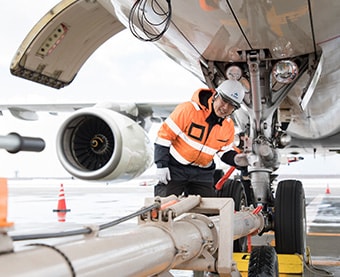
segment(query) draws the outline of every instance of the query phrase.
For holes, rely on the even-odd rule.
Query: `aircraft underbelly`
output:
[[[189,1],[171,1],[171,22],[169,28],[155,44],[168,56],[195,75],[205,83],[205,78],[202,74],[200,63],[208,61],[218,61],[223,62],[238,61],[239,57],[237,50],[268,49],[272,59],[281,59],[314,52],[319,44],[338,36],[339,29],[333,20],[323,20],[326,18],[337,19],[340,8],[340,2],[335,0],[330,1],[325,5],[319,1],[310,1],[305,0],[291,1],[256,1],[252,0],[246,1],[233,0],[225,1],[187,0]],[[130,11],[134,1],[120,1],[112,1],[119,18],[128,27]],[[169,12],[166,0],[157,2],[161,6],[163,12]],[[157,14],[153,14],[151,18],[158,22]],[[153,11],[149,9],[148,18]],[[143,16],[139,14],[135,16]]]
[[[331,0],[325,5],[319,1],[315,0],[309,5],[307,0],[287,1],[257,1],[253,0],[243,1],[236,0],[226,1],[186,0],[188,1],[171,1],[171,21],[169,27],[159,40],[154,43],[170,57],[204,82],[206,78],[202,75],[200,63],[208,60],[226,62],[237,61],[239,57],[236,51],[254,49],[268,49],[273,58],[284,58],[314,52],[316,44],[332,39],[337,36],[340,28],[331,20],[324,20],[330,18],[339,18],[340,1]],[[129,26],[129,16],[135,1],[118,0],[112,1],[85,1],[63,0],[40,20],[24,40],[12,62],[11,69],[12,74],[53,87],[59,88],[70,84],[88,57],[102,44],[108,39],[125,28]],[[157,21],[158,13],[147,7],[142,11],[137,11],[147,13],[148,18]],[[167,1],[158,1],[159,8],[168,11]],[[158,27],[151,26],[156,32]]]
[[[320,13],[324,14],[326,9],[331,16],[336,16],[338,3],[332,2],[329,8],[323,6],[319,12],[320,4],[316,1],[309,6],[307,0],[289,1],[242,1],[235,0],[231,1],[221,1],[211,6],[202,4],[210,1],[197,1],[173,2],[172,7],[175,12],[171,20],[172,24],[171,28],[179,30],[193,48],[197,51],[197,55],[201,55],[208,60],[226,61],[235,60],[235,50],[268,49],[274,58],[290,57],[315,51],[314,39],[318,43],[328,39],[338,33],[330,22],[322,21],[319,17]],[[165,33],[165,37],[175,35],[172,31]],[[327,37],[322,31],[327,28]],[[186,52],[183,47],[182,53]]]

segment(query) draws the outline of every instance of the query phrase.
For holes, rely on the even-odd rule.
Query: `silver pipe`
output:
[[[248,65],[250,74],[252,102],[255,120],[256,130],[258,132],[260,131],[262,107],[261,99],[260,78],[260,72],[259,67],[258,54],[254,54],[254,55],[249,54],[248,61]]]
[[[199,214],[189,214],[181,219],[169,222],[149,222],[140,225],[128,232],[108,237],[87,238],[55,246],[41,245],[14,253],[1,255],[0,260],[1,272],[3,276],[70,276],[132,276],[149,276],[170,270],[172,268],[179,268],[186,263],[193,270],[204,270],[215,271],[216,262],[214,257],[201,261],[202,250],[214,253],[219,242],[226,231],[220,230],[220,225],[224,228],[234,228],[234,239],[262,230],[264,223],[263,216],[259,214],[254,214],[250,211],[235,212],[229,211],[233,217],[229,226],[221,225],[222,221],[226,222],[223,215],[209,218]],[[232,251],[232,243],[230,242],[229,249],[222,248],[224,252]]]

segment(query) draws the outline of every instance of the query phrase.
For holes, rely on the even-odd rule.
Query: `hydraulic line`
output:
[[[10,237],[14,241],[32,240],[39,239],[56,238],[72,236],[81,235],[85,235],[90,234],[95,231],[88,227],[84,227],[84,228],[73,230],[61,232],[49,233],[31,234],[25,235],[15,235]],[[149,206],[148,206],[128,215],[112,221],[107,223],[101,224],[98,229],[100,231],[114,226],[131,219],[137,216],[139,216],[155,209],[158,209],[160,205],[159,203],[155,203]]]

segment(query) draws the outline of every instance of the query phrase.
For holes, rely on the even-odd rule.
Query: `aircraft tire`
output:
[[[253,249],[250,255],[248,266],[248,277],[268,277],[279,276],[278,269],[278,259],[277,254],[274,248],[270,246],[264,245],[266,246],[260,246]]]
[[[224,171],[220,169],[216,169],[214,173],[214,185],[216,185],[219,180],[224,176]]]
[[[274,222],[276,250],[278,254],[296,254],[294,253],[302,254],[305,252],[306,240],[306,222],[305,199],[302,183],[298,180],[284,180],[279,182],[276,193],[275,206],[275,217]]]
[[[245,191],[243,186],[240,180],[234,179],[228,179],[223,185],[223,187],[221,191],[219,191],[219,197],[229,197],[233,198],[235,205],[235,210],[238,211],[240,210],[242,206],[247,206],[247,200]],[[247,252],[247,237],[244,237],[237,240],[234,240],[234,252]]]

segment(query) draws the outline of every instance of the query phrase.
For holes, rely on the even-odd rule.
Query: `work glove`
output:
[[[237,166],[241,167],[245,167],[249,165],[248,159],[246,154],[244,153],[239,153],[241,154],[236,154],[234,158],[234,161]]]
[[[156,175],[159,181],[164,184],[168,184],[168,181],[172,180],[171,179],[169,168],[165,167],[166,168],[157,168],[156,171]]]

